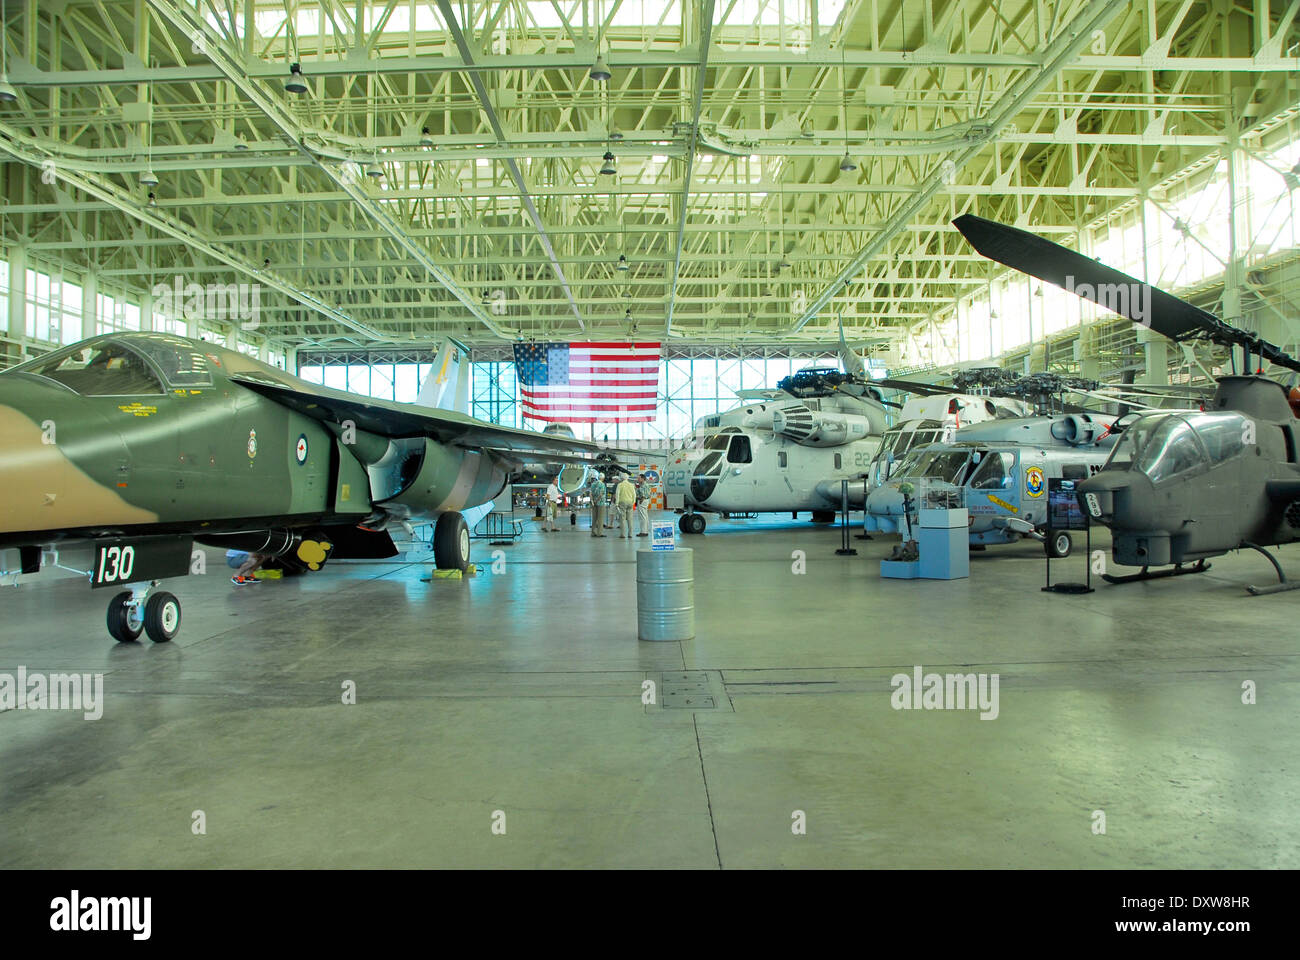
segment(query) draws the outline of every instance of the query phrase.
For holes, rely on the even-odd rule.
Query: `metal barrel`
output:
[[[670,550],[641,549],[637,551],[637,588],[638,638],[645,641],[676,641],[693,639],[695,635],[693,561],[693,551],[690,547]]]

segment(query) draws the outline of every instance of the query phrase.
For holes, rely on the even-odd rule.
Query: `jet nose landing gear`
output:
[[[182,616],[180,601],[168,591],[154,591],[161,581],[154,580],[145,585],[133,585],[131,590],[118,593],[109,602],[106,619],[107,630],[117,642],[135,642],[144,631],[154,643],[169,642],[178,634]]]

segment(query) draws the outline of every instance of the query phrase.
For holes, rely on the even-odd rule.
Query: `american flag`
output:
[[[575,423],[618,423],[651,422],[656,418],[661,343],[529,343],[514,344],[514,354],[520,390],[523,416],[534,420]]]

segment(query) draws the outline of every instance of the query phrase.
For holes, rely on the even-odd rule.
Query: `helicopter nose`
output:
[[[1093,519],[1107,524],[1115,514],[1117,501],[1123,498],[1121,493],[1131,488],[1133,480],[1129,471],[1114,470],[1102,472],[1080,483],[1075,493],[1081,510]]]
[[[881,516],[900,516],[903,512],[903,496],[896,486],[890,485],[873,490],[866,499],[865,508],[871,514]]]

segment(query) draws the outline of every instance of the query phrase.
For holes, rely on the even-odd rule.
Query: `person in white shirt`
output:
[[[554,532],[558,530],[556,520],[560,498],[560,492],[556,482],[553,478],[546,491],[546,505],[542,530],[546,532]]]
[[[648,536],[650,532],[649,503],[651,494],[650,485],[643,473],[638,478],[636,484],[636,514],[638,522],[638,537]]]

